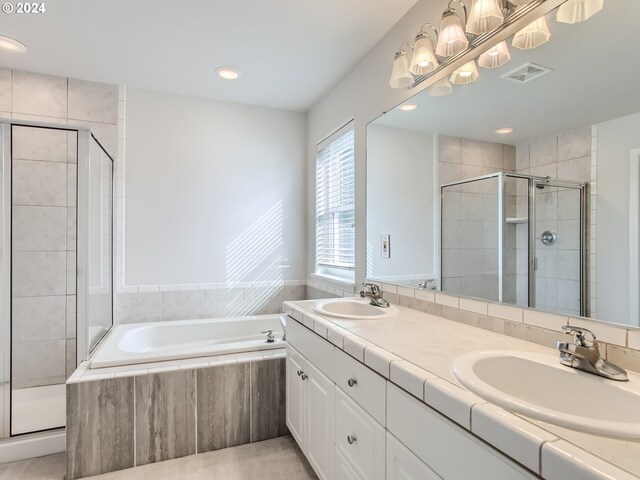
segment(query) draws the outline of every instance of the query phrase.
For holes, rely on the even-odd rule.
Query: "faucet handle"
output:
[[[380,289],[377,284],[369,283],[366,282],[362,284],[365,289],[365,290],[369,290],[371,294],[375,295],[379,295],[380,293]]]
[[[577,345],[584,347],[593,347],[597,345],[596,337],[594,333],[588,329],[581,327],[574,326],[568,325],[563,325],[562,330],[564,333],[573,335],[575,341]]]

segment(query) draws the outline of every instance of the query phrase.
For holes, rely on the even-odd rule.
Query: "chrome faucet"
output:
[[[557,348],[560,353],[560,363],[564,365],[603,377],[609,379],[619,381],[628,381],[627,371],[607,361],[600,355],[598,343],[594,334],[586,328],[562,325],[562,329],[564,333],[573,335],[575,344],[561,341],[557,341]]]
[[[389,302],[382,298],[382,292],[379,287],[375,284],[369,283],[363,283],[364,290],[360,290],[360,297],[370,299],[370,304],[374,306],[386,308],[390,306]]]
[[[425,290],[433,290],[433,291],[437,290],[435,279],[426,279],[418,284],[417,288],[420,289]]]

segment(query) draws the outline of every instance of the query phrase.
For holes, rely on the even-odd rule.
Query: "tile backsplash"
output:
[[[601,353],[610,361],[627,369],[640,372],[640,330],[581,317],[577,317],[550,313],[477,299],[455,296],[443,293],[395,286],[372,281],[381,287],[385,299],[405,307],[421,311],[455,321],[555,349],[557,340],[567,340],[568,336],[562,332],[561,326],[569,324],[582,326],[593,331],[599,341]]]

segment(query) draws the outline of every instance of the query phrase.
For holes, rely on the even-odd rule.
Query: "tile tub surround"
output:
[[[546,478],[614,478],[619,479],[640,478],[640,443],[603,437],[577,432],[509,413],[466,390],[452,375],[451,366],[456,357],[467,351],[486,349],[509,349],[555,355],[556,351],[535,344],[442,318],[443,309],[463,311],[450,305],[461,302],[459,298],[424,291],[439,299],[441,303],[429,302],[413,298],[413,307],[425,306],[441,313],[431,314],[400,306],[399,316],[387,319],[369,320],[346,320],[319,316],[312,311],[314,301],[290,302],[285,303],[285,312],[297,321],[376,371],[407,392],[441,413],[539,475],[543,473]],[[474,326],[484,326],[482,317],[492,318],[472,311],[476,321]],[[463,306],[482,310],[484,302],[473,303],[472,307],[463,302]],[[510,311],[506,314],[518,314]]]
[[[251,352],[243,354],[89,370],[85,361],[67,382],[67,436],[67,479],[70,480],[263,440],[286,435],[284,350],[275,350],[267,353]]]
[[[191,286],[182,286],[183,290],[178,286],[158,286],[136,287],[138,291],[115,294],[117,323],[133,323],[243,316],[281,313],[282,302],[308,299],[304,281],[288,281],[275,284],[251,283],[244,285],[207,284]]]

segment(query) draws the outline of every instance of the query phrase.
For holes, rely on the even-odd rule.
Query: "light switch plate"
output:
[[[387,234],[386,235],[382,235],[381,240],[381,255],[383,259],[389,259],[390,257],[390,236],[391,235]]]

